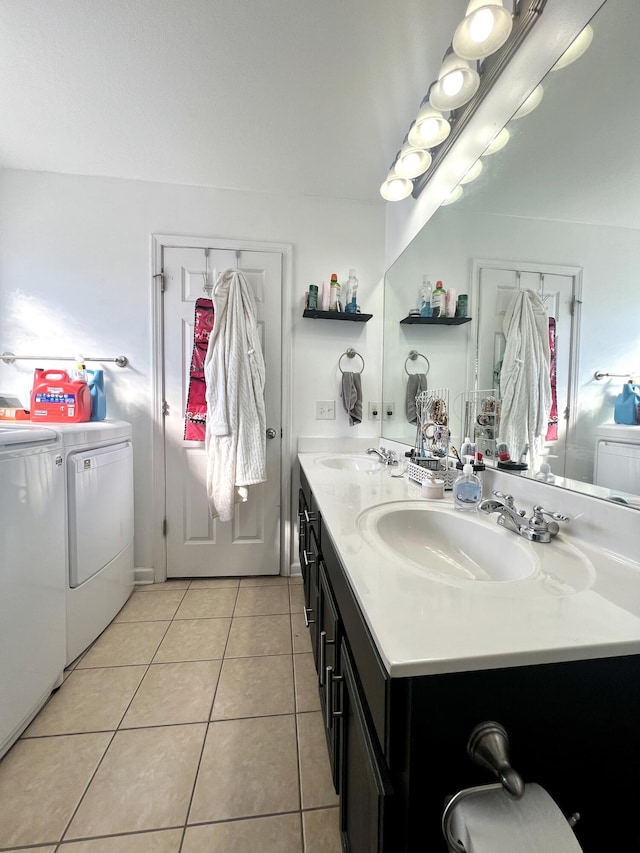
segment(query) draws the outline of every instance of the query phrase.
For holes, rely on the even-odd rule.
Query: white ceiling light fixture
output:
[[[578,59],[584,54],[591,44],[594,33],[591,26],[587,25],[579,34],[551,69],[551,71],[555,71],[563,69]]]
[[[542,100],[543,99],[544,91],[542,84],[539,84],[531,93],[512,117],[512,120],[517,120],[529,114],[538,107]]]
[[[429,102],[434,109],[442,111],[454,110],[469,102],[477,91],[480,84],[480,78],[478,72],[470,67],[468,62],[450,50],[446,55],[442,64],[437,81],[432,86],[429,95]]]
[[[508,143],[510,136],[509,130],[505,127],[498,133],[487,147],[481,156],[486,156],[495,153],[503,148]]]
[[[483,168],[483,163],[479,158],[470,168],[463,177],[460,181],[460,185],[465,185],[477,179],[481,173]]]
[[[408,133],[408,142],[416,147],[432,148],[442,143],[450,134],[451,126],[448,120],[443,116],[442,112],[431,107],[427,97],[423,102],[415,120]]]
[[[441,206],[447,206],[454,203],[460,199],[463,194],[463,188],[459,183],[441,203]]]
[[[398,201],[406,198],[411,194],[413,187],[412,181],[406,178],[399,177],[396,173],[393,167],[389,172],[386,179],[381,186],[380,191],[382,197],[388,201]]]
[[[411,179],[423,174],[428,169],[431,164],[432,158],[428,151],[421,147],[414,146],[408,141],[403,146],[394,165],[394,170],[396,175],[401,178]]]
[[[464,20],[458,25],[453,38],[453,49],[457,55],[467,60],[476,60],[484,58],[496,52],[508,39],[513,27],[513,19],[511,13],[504,8],[502,0],[470,0]]]

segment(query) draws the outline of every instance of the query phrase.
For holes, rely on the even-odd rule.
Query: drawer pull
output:
[[[310,625],[315,623],[315,620],[309,619],[309,615],[313,613],[313,609],[305,606],[303,609],[303,613],[306,627],[309,628]]]
[[[305,565],[307,569],[316,562],[315,558],[310,557],[306,549],[303,549],[303,558]]]
[[[326,691],[327,713],[328,720],[335,718],[339,718],[343,716],[343,711],[334,709],[334,695],[333,686],[335,682],[339,683],[343,681],[343,677],[341,676],[334,675],[333,671],[333,667],[328,666],[326,669]]]
[[[326,631],[321,631],[320,634],[319,663],[319,676],[320,686],[324,686],[326,662]]]
[[[310,513],[306,508],[304,511],[304,515],[306,523],[309,524],[316,521],[317,517],[315,513]]]

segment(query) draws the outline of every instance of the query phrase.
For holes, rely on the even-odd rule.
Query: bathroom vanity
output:
[[[512,765],[526,781],[543,785],[567,816],[580,812],[575,832],[586,853],[639,848],[640,828],[635,817],[640,788],[640,565],[578,540],[579,522],[572,538],[564,532],[550,544],[529,543],[496,525],[494,517],[455,513],[449,501],[424,501],[420,488],[366,455],[301,453],[300,458],[299,524],[300,558],[304,579],[305,619],[309,627],[334,782],[339,795],[343,848],[351,853],[447,850],[439,825],[446,799],[464,787],[496,781],[466,757],[466,744],[473,727],[485,720],[497,720],[509,733]],[[468,565],[447,570],[460,535]]]

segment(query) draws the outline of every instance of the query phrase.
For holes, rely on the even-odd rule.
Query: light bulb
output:
[[[544,92],[543,86],[540,83],[531,93],[512,117],[513,121],[519,119],[529,114],[538,107],[543,98]]]
[[[482,161],[478,159],[465,174],[460,181],[461,185],[467,184],[475,180],[479,176],[482,171],[483,167]]]
[[[494,27],[494,16],[490,8],[485,7],[478,10],[471,20],[469,26],[469,35],[472,41],[479,44],[485,41],[490,35]]]
[[[428,101],[419,111],[415,122],[409,130],[408,139],[409,143],[415,147],[424,148],[431,148],[439,144],[445,140],[450,133],[451,127],[448,121],[443,117],[442,113],[432,108]]]
[[[413,186],[412,181],[397,176],[393,170],[392,170],[383,184],[381,185],[380,192],[384,199],[390,201],[397,201],[408,197],[411,193]]]
[[[442,79],[442,87],[444,92],[447,96],[452,97],[456,95],[461,91],[464,81],[463,75],[461,71],[457,70],[445,75]]]
[[[445,199],[441,203],[442,206],[446,206],[452,204],[458,200],[463,194],[463,189],[461,185],[457,185]]]
[[[566,67],[582,56],[585,51],[589,48],[593,38],[593,28],[588,24],[579,34],[551,69],[551,71],[556,71]]]
[[[509,130],[505,127],[498,133],[487,147],[483,153],[482,156],[490,155],[497,152],[505,146],[509,140],[510,136]]]
[[[422,148],[416,148],[408,142],[401,149],[394,167],[394,171],[397,177],[411,179],[423,174],[428,169],[431,164],[432,159],[430,154]]]

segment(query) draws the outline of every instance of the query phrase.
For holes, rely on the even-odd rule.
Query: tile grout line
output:
[[[168,623],[166,629],[158,643],[157,647],[151,656],[151,659],[146,666],[146,670],[133,694],[112,735],[103,754],[82,794],[65,827],[58,842],[60,845],[65,839],[65,837],[80,807],[86,796],[88,791],[98,772],[115,738],[121,724],[150,668],[151,663],[173,620],[172,618]],[[184,591],[180,604],[183,600],[187,590]],[[176,612],[180,605],[178,604],[176,608]],[[113,620],[110,624],[114,624]]]
[[[215,700],[218,690],[222,673],[226,651],[228,644],[239,593],[240,584],[238,583],[225,644],[222,655],[221,663],[208,714],[208,719],[205,730],[201,748],[193,780],[191,792],[184,819],[184,823],[178,849],[178,853],[182,851],[188,825],[189,817],[192,806],[203,757],[208,737]]]

